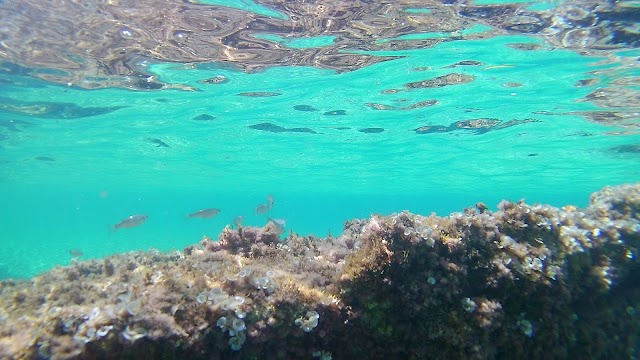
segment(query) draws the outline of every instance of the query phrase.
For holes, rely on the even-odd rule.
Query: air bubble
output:
[[[130,29],[126,28],[124,28],[120,30],[120,34],[123,38],[128,39],[132,39],[133,37],[133,33]]]

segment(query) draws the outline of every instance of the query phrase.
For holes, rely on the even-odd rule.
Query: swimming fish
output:
[[[206,114],[202,114],[192,118],[192,120],[201,121],[211,121],[216,119],[216,117]]]
[[[71,256],[76,258],[81,257],[85,254],[84,253],[82,250],[78,249],[70,249],[68,252]]]
[[[268,220],[272,222],[276,225],[283,228],[286,226],[286,220],[282,219],[275,219],[269,218]]]
[[[276,229],[278,234],[280,234],[284,233],[286,225],[286,221],[283,219],[276,219],[268,218],[269,222],[270,222],[274,225]]]
[[[261,204],[256,207],[256,213],[259,214],[263,214],[269,211],[272,208],[268,205],[270,204]]]
[[[328,111],[323,114],[323,115],[334,116],[338,116],[347,115],[347,112],[344,110],[331,110],[333,111]]]
[[[35,158],[36,160],[45,161],[54,161],[56,160],[52,158],[47,156],[40,156]]]
[[[237,226],[235,227],[242,227],[243,221],[244,221],[244,217],[242,216],[237,216],[233,219],[233,223]]]
[[[156,138],[148,138],[147,140],[152,143],[155,144],[156,144],[157,147],[164,147],[168,148],[170,147],[168,144],[161,140]]]
[[[310,105],[296,105],[292,108],[298,111],[304,111],[308,112],[317,111],[317,109]]]
[[[142,224],[147,220],[148,216],[149,215],[145,215],[139,214],[138,215],[134,215],[130,216],[123,220],[119,223],[113,226],[113,231],[117,230],[121,228],[129,228],[138,226]]]
[[[217,216],[220,212],[222,210],[215,208],[208,208],[210,209],[205,209],[197,211],[188,215],[188,218],[211,218]]]
[[[273,195],[269,194],[268,196],[267,194],[267,203],[265,204],[261,204],[256,207],[256,213],[259,214],[263,214],[269,211],[270,211],[274,204],[274,199]]]
[[[205,79],[200,81],[201,83],[210,84],[220,84],[228,82],[229,80],[228,78],[222,75],[221,75],[214,76],[216,77]]]

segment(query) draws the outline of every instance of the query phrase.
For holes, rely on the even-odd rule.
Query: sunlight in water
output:
[[[0,198],[0,358],[117,358],[143,356],[182,358],[568,358],[602,358],[614,353],[636,359],[640,328],[637,321],[638,293],[632,280],[637,273],[640,163],[640,34],[638,1],[535,1],[503,0],[445,1],[109,0],[70,1],[0,0]]]

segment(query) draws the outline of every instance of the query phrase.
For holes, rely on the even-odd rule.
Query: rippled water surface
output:
[[[564,205],[586,205],[590,193],[604,186],[640,181],[640,69],[640,4],[636,1],[508,1],[261,1],[63,1],[0,1],[0,213],[0,278],[31,276],[79,256],[87,258],[136,249],[180,249],[206,235],[213,236],[240,215],[246,224],[263,225],[269,217],[286,220],[287,229],[303,234],[340,233],[343,220],[406,209],[425,214],[435,211],[442,215],[482,201],[493,207],[503,198]],[[148,214],[148,222],[113,232],[112,226],[132,214]],[[204,208],[220,208],[214,218],[189,218],[185,215]],[[265,214],[255,210],[273,194],[274,204]]]

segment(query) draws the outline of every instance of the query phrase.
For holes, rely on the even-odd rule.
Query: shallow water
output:
[[[36,2],[8,2],[0,3],[0,14],[7,19],[0,31],[0,240],[0,278],[31,276],[71,260],[70,250],[78,249],[86,259],[136,249],[181,249],[206,235],[214,237],[239,214],[245,217],[245,224],[264,225],[268,217],[287,219],[287,229],[302,234],[340,234],[343,221],[376,213],[387,214],[405,209],[416,213],[444,215],[482,201],[493,208],[502,198],[532,202],[585,206],[590,193],[604,186],[640,181],[638,27],[628,20],[639,13],[635,1],[611,5],[594,3],[477,1],[475,7],[456,4],[399,2],[394,5],[348,5],[333,1],[318,15],[300,3],[277,7],[273,2],[221,1],[166,5],[176,9],[155,25],[151,22],[127,23],[144,4],[90,2],[84,12],[40,8]],[[135,228],[110,231],[110,227],[131,214],[149,214],[149,221]],[[197,11],[226,14],[219,34],[210,34],[213,25],[202,23]],[[213,206],[223,211],[214,219],[185,219],[188,213]],[[269,214],[257,215],[254,209],[272,193],[276,203]],[[522,13],[539,14],[540,25],[523,18]],[[82,43],[84,33],[92,33],[94,43]],[[26,28],[27,24],[46,20],[41,27]],[[74,28],[66,24],[86,19]],[[334,29],[329,21],[345,23]]]

